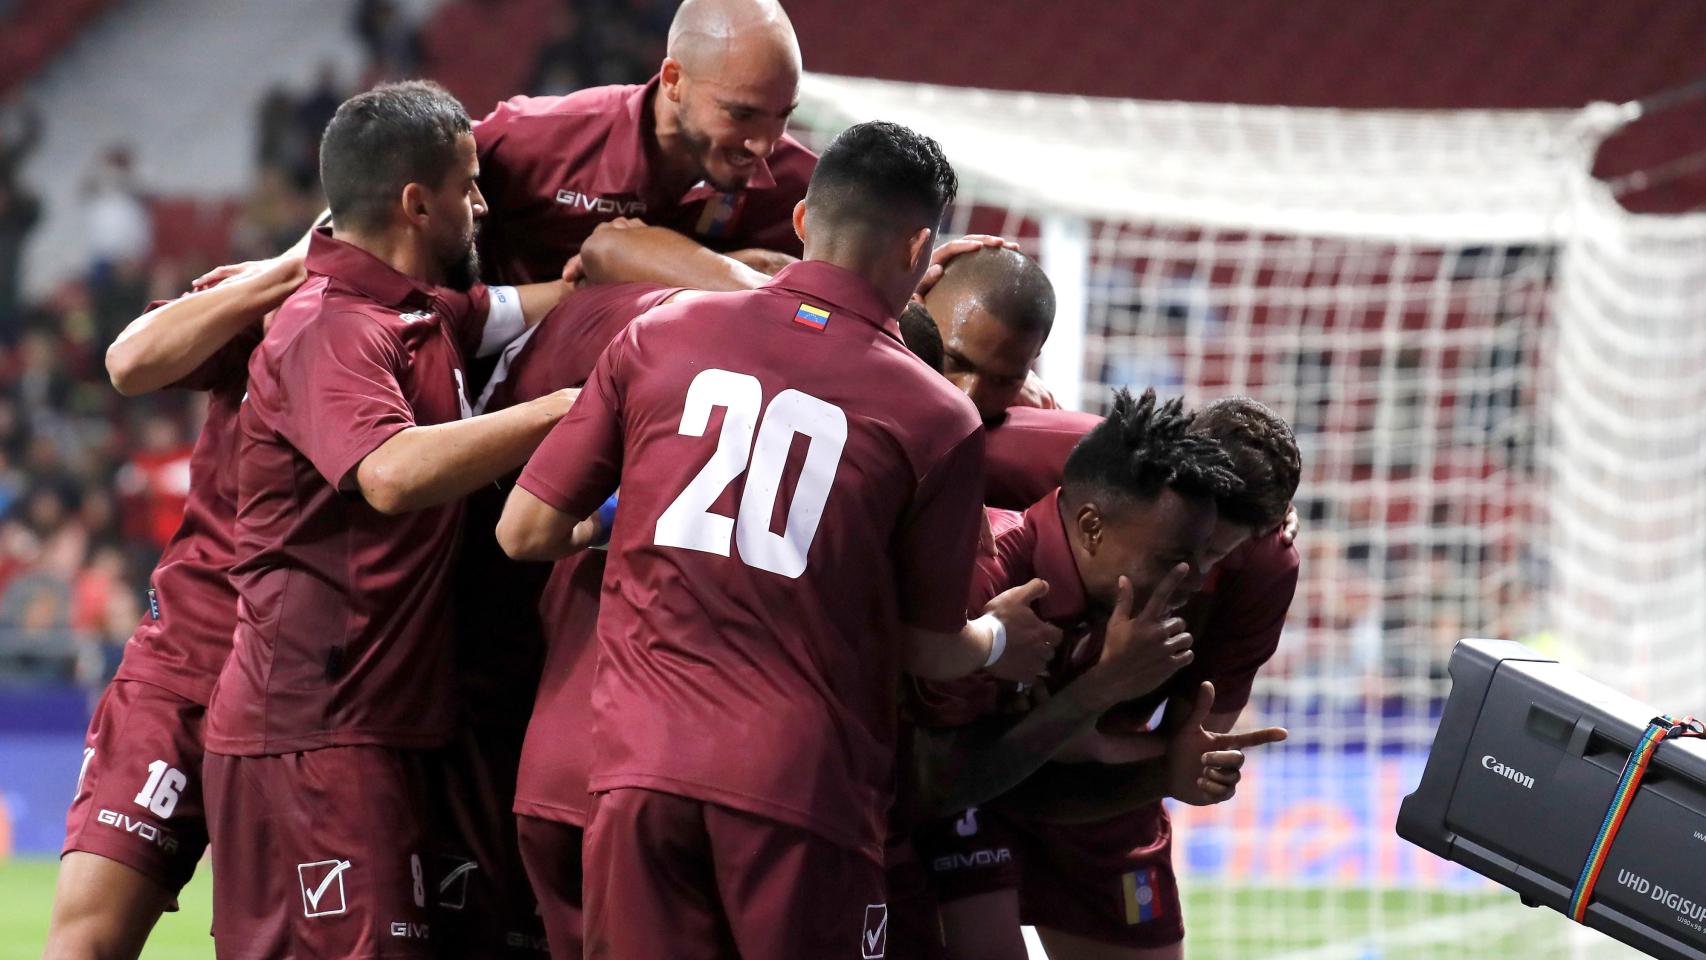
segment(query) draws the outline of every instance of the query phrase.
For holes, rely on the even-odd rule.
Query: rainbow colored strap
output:
[[[1589,903],[1608,854],[1653,756],[1660,743],[1668,737],[1706,737],[1706,727],[1692,717],[1677,718],[1669,715],[1653,718],[1641,740],[1624,765],[1613,797],[1577,882],[1570,902],[1570,916],[1578,923],[1583,922]]]

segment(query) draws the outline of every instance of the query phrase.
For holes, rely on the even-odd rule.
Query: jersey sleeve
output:
[[[1296,548],[1260,543],[1246,565],[1217,592],[1217,607],[1201,638],[1202,647],[1218,651],[1204,678],[1215,683],[1214,713],[1241,710],[1247,704],[1255,676],[1276,651],[1299,577],[1299,559]]]
[[[622,412],[619,370],[627,351],[632,348],[633,332],[632,327],[605,351],[569,413],[556,425],[532,455],[516,484],[558,511],[576,517],[590,516],[616,488],[620,479],[623,450]]]
[[[360,461],[397,433],[416,424],[413,414],[396,376],[409,363],[405,349],[392,333],[362,314],[327,315],[308,325],[279,356],[277,377],[281,391],[281,415],[274,429],[312,463],[329,485],[341,490],[354,489],[354,472]]]
[[[494,307],[498,306],[497,297],[505,294],[519,315],[519,299],[512,288],[492,288],[482,284],[476,284],[465,292],[442,289],[436,294],[440,308],[439,315],[450,331],[465,361],[482,354],[482,341],[487,331],[487,319]]]
[[[975,428],[936,462],[919,483],[913,502],[893,540],[901,622],[930,632],[957,633],[965,623],[966,604],[983,524],[982,504],[983,432]]]
[[[212,391],[239,384],[246,380],[249,357],[262,339],[263,331],[259,324],[253,324],[238,332],[194,369],[169,385],[171,389],[194,391]]]

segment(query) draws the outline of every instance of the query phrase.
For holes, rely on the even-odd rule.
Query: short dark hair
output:
[[[903,309],[898,322],[903,342],[908,349],[934,371],[943,373],[945,356],[943,341],[937,323],[924,305],[912,299]]]
[[[1055,292],[1050,281],[1036,261],[1018,251],[997,247],[987,247],[953,257],[944,264],[944,271],[930,296],[971,296],[989,313],[1014,332],[1024,335],[1039,335],[1046,338],[1051,328],[1056,308]]]
[[[1229,457],[1233,470],[1242,481],[1242,489],[1221,499],[1221,516],[1264,533],[1283,522],[1301,479],[1301,457],[1294,435],[1287,422],[1268,407],[1248,396],[1233,396],[1216,400],[1195,414],[1190,431],[1216,440]]]
[[[324,132],[320,152],[320,173],[322,185],[334,222],[343,229],[376,230],[385,227],[402,190],[409,182],[439,186],[456,162],[455,144],[460,136],[471,132],[472,122],[459,101],[437,83],[419,80],[380,85],[341,104]]]
[[[1243,485],[1232,469],[1231,459],[1211,437],[1190,432],[1191,421],[1178,397],[1159,404],[1153,389],[1147,389],[1138,400],[1123,388],[1117,392],[1111,413],[1079,441],[1065,462],[1063,490],[1071,502],[1082,502],[1100,493],[1152,502],[1166,488],[1189,498],[1223,500]]]
[[[957,176],[936,141],[898,124],[873,120],[850,127],[837,136],[820,157],[808,187],[806,203],[815,216],[825,217],[835,230],[878,228],[886,231],[915,230],[922,226],[936,227],[957,193]]]

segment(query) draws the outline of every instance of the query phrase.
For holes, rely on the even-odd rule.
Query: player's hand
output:
[[[915,298],[922,299],[941,278],[947,262],[957,256],[986,248],[1004,248],[1016,251],[1020,249],[1018,243],[991,235],[971,234],[938,246],[932,253],[930,265],[922,277],[914,294]]]
[[[577,253],[565,263],[561,276],[562,281],[572,288],[576,288],[590,281],[586,274],[581,255]]]
[[[1025,381],[1011,406],[1041,409],[1060,409],[1059,402],[1037,374],[1033,371],[1028,371]]]
[[[269,280],[274,282],[299,284],[306,278],[305,257],[300,253],[288,252],[277,257],[252,261],[248,261],[216,267],[194,280],[191,286],[193,292],[211,288],[229,279],[262,274],[270,274]]]
[[[1172,735],[1167,748],[1167,794],[1187,804],[1202,806],[1225,802],[1235,794],[1248,749],[1285,740],[1289,734],[1284,728],[1272,727],[1218,734],[1203,727],[1211,711],[1215,695],[1212,683],[1203,682],[1185,723]]]
[[[535,401],[543,406],[548,417],[555,421],[567,414],[581,392],[579,388],[563,388],[546,395]]]
[[[1290,505],[1280,528],[1280,538],[1283,545],[1289,547],[1296,541],[1300,528],[1300,518],[1295,506]]]
[[[1031,606],[1048,593],[1048,584],[1040,579],[1033,579],[1027,583],[999,594],[987,605],[984,612],[1000,619],[1006,630],[1006,646],[1000,658],[987,668],[987,672],[1001,679],[1028,683],[1044,672],[1063,636],[1058,628],[1040,619]]]
[[[1105,631],[1101,655],[1094,669],[1100,689],[1109,705],[1138,698],[1159,688],[1194,658],[1192,638],[1183,619],[1170,614],[1167,604],[1180,583],[1189,574],[1189,565],[1180,563],[1155,588],[1141,612],[1133,616],[1134,598],[1129,578],[1120,577],[1116,604]]]
[[[605,222],[611,227],[617,229],[626,229],[641,228],[647,226],[645,222],[637,218],[625,217],[620,216]]]

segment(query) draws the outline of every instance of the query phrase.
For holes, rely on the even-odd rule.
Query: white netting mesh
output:
[[[1174,857],[1186,881],[1190,956],[1240,958],[1534,957],[1564,955],[1571,925],[1396,840],[1396,806],[1417,780],[1447,686],[1442,666],[1460,636],[1499,636],[1536,643],[1670,709],[1701,709],[1706,685],[1706,357],[1706,218],[1641,218],[1623,213],[1585,173],[1593,142],[1616,122],[1616,111],[1384,113],[1104,101],[808,77],[802,113],[819,136],[879,116],[937,136],[964,183],[952,229],[1006,233],[1040,254],[1063,303],[1043,372],[1059,391],[1099,411],[1115,387],[1153,385],[1199,401],[1234,392],[1262,398],[1292,422],[1305,455],[1303,577],[1279,656],[1263,674],[1250,714],[1291,727],[1292,741],[1261,756],[1235,803],[1183,813]],[[1612,955],[1614,944],[1590,934],[1585,956]]]

